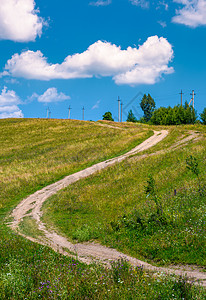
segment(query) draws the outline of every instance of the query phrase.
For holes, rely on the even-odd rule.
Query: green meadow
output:
[[[85,168],[93,164],[123,153],[129,150],[152,134],[153,133],[146,128],[129,125],[124,129],[118,129],[100,126],[99,123],[62,120],[51,120],[28,119],[16,120],[0,120],[0,141],[1,145],[0,152],[0,183],[1,181],[0,208],[5,212],[17,204],[22,198],[47,185],[75,172]]]
[[[159,145],[155,146],[144,154],[163,149],[155,155],[149,155],[140,160],[141,153],[88,178],[78,182],[61,191],[49,199],[44,207],[45,211],[44,217],[47,222],[55,226],[72,241],[84,241],[95,240],[135,257],[158,265],[187,264],[206,266],[206,195],[205,190],[206,180],[205,176],[206,164],[206,148],[205,129],[201,126],[199,139],[195,141],[190,141],[181,147],[171,148],[172,144],[182,139],[185,133],[187,137],[186,127],[172,129],[168,137]],[[188,169],[186,161],[192,154],[198,164],[199,178]],[[156,199],[145,192],[149,175],[154,178]],[[201,190],[199,192],[199,181]],[[199,131],[194,126],[194,130]],[[157,211],[161,209],[161,214]]]
[[[55,252],[49,248],[29,241],[12,231],[6,224],[10,212],[22,199],[43,187],[79,170],[83,169],[93,164],[126,152],[153,134],[152,130],[158,128],[135,124],[122,124],[106,122],[84,122],[72,120],[9,119],[0,121],[0,268],[0,299],[202,299],[206,299],[206,291],[202,287],[187,282],[186,278],[150,273],[140,267],[134,269],[125,261],[112,262],[110,270],[94,264],[89,266]],[[44,206],[44,219],[74,242],[79,241],[95,240],[156,264],[193,264],[205,267],[205,165],[205,126],[171,128],[169,136],[147,153],[164,149],[163,153],[138,160],[140,154],[77,183],[53,196]],[[201,138],[176,150],[168,149],[176,140],[191,129],[201,132]],[[158,198],[158,205],[151,196],[146,195],[145,188],[149,172],[154,177],[156,194]],[[199,179],[186,166],[185,160],[191,153],[198,160]],[[22,225],[22,229],[26,234],[29,226],[36,232],[32,220],[27,219]],[[162,209],[161,220],[157,210],[159,204]],[[173,196],[176,188],[177,195]],[[201,185],[200,191],[198,181]]]

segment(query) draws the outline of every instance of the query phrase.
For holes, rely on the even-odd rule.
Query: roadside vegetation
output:
[[[99,161],[124,153],[153,134],[150,127],[146,125],[106,123],[82,122],[78,121],[25,119],[19,120],[0,120],[0,141],[1,145],[0,154],[0,282],[0,300],[10,299],[105,299],[195,299],[202,300],[206,299],[205,289],[188,282],[186,278],[169,276],[162,273],[154,274],[147,272],[140,267],[133,268],[125,261],[121,260],[111,264],[111,269],[107,269],[97,264],[89,266],[55,252],[49,248],[32,242],[20,236],[6,226],[7,218],[12,209],[24,198],[42,187],[58,180],[67,175],[91,165]],[[118,166],[91,178],[91,188],[95,188],[95,194],[88,203],[88,215],[85,210],[85,202],[79,216],[85,215],[84,221],[73,228],[71,239],[77,241],[79,237],[78,230],[89,225],[88,216],[92,217],[91,210],[91,201],[99,198],[98,191],[101,195],[102,185],[96,190],[94,184],[99,182],[99,177],[108,176],[104,183],[108,182],[107,189],[111,187],[111,176],[115,176],[113,183],[117,185],[116,192],[111,191],[112,199],[120,195],[120,207],[123,208],[123,189],[119,194],[119,188],[122,184],[121,177],[126,168],[137,171],[132,162],[127,161]],[[59,212],[59,208],[63,207],[62,196],[57,201],[59,206],[58,211],[53,198],[49,208],[51,212],[45,216],[63,232],[66,224],[70,226],[68,220],[76,209],[70,208],[69,199],[65,193],[67,201],[61,217],[66,219],[61,225],[56,223]],[[112,215],[116,204],[109,201],[105,211],[106,223],[104,218],[99,220],[102,225],[107,224],[111,231],[111,235],[104,235],[103,242],[109,244],[113,239],[114,235],[109,214],[109,209]],[[27,226],[32,226],[34,232],[28,231],[34,238],[39,234],[31,218],[26,218],[22,229],[27,235]],[[145,199],[145,193],[141,187],[135,185],[136,194],[135,199],[129,198],[132,194],[128,194],[128,200],[138,207],[137,203],[143,204],[138,199],[138,189]],[[84,180],[80,185],[73,185],[74,193],[79,194],[79,188],[85,187],[86,202],[89,188]],[[163,194],[164,185],[160,185],[154,170],[153,174],[158,190],[158,195]],[[115,218],[115,222],[121,221],[123,210],[118,209]],[[188,170],[191,181],[195,184],[197,179],[195,174]],[[202,185],[202,170],[204,164],[199,163],[199,175]],[[196,149],[195,157],[201,162],[201,156]],[[72,195],[74,202],[79,206],[79,200]],[[132,212],[125,201],[127,214]],[[116,126],[124,129],[116,129],[105,125]],[[94,229],[97,223],[97,219],[94,218]],[[109,192],[105,190],[105,200]],[[198,149],[204,146],[196,144]],[[96,238],[100,239],[99,232]],[[67,193],[68,189],[62,192]]]
[[[12,299],[32,299],[57,299],[61,300],[74,299],[141,299],[148,300],[161,299],[165,300],[172,299],[193,299],[202,300],[206,299],[206,294],[204,289],[187,282],[186,278],[167,276],[163,273],[155,274],[148,273],[140,267],[132,268],[127,262],[120,260],[119,262],[111,263],[111,270],[96,264],[89,266],[78,262],[55,252],[46,247],[35,244],[9,231],[5,228],[1,233],[1,237],[0,250],[1,254],[0,259],[1,270],[0,275],[0,294],[2,300]]]

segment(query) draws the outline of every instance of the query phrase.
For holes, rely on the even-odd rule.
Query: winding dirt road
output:
[[[146,150],[160,142],[168,135],[168,131],[163,130],[161,131],[154,131],[154,135],[130,151],[125,154],[94,165],[90,167],[69,176],[36,192],[25,199],[14,209],[11,215],[13,217],[13,221],[9,223],[10,227],[26,238],[37,243],[49,246],[60,253],[76,258],[81,261],[88,264],[95,261],[101,262],[107,265],[112,261],[117,260],[120,258],[124,258],[130,262],[134,266],[142,266],[152,271],[169,273],[186,276],[200,282],[206,287],[206,273],[195,270],[188,270],[156,267],[132,257],[123,254],[114,249],[106,247],[96,243],[83,243],[71,244],[66,238],[47,228],[45,224],[41,220],[42,213],[41,209],[45,200],[67,186],[81,179],[89,176],[116,163],[120,162],[130,156],[142,151]],[[33,238],[20,233],[18,229],[19,224],[23,221],[23,218],[28,216],[32,217],[36,222],[39,228],[43,233],[43,237],[39,237],[38,239]],[[195,136],[190,137],[195,139]],[[183,144],[184,140],[180,142]]]

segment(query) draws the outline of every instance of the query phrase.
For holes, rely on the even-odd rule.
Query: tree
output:
[[[106,113],[102,116],[103,118],[103,120],[114,121],[114,119],[112,117],[112,113],[108,111],[109,112],[104,112]]]
[[[144,113],[144,118],[147,123],[151,118],[154,111],[156,104],[155,106],[155,102],[154,100],[150,95],[149,93],[148,95],[148,97],[145,93],[141,101],[140,106]]]
[[[137,122],[137,120],[135,116],[132,111],[131,109],[128,113],[127,120],[125,121],[130,122]]]
[[[157,125],[171,125],[167,123],[171,121],[169,121],[169,108],[161,107],[155,110],[154,111],[152,116],[150,120],[152,124]]]
[[[205,107],[203,111],[200,115],[201,119],[203,124],[206,125],[206,109]]]
[[[150,120],[150,123],[156,125],[172,125],[189,124],[193,124],[195,123],[197,118],[196,113],[193,107],[188,105],[186,102],[184,106],[178,105],[177,105],[172,108],[170,106],[166,108],[165,107],[161,107],[155,110],[154,111],[152,116]]]
[[[185,124],[194,124],[196,121],[197,117],[196,113],[194,109],[191,105],[189,106],[186,101],[185,106]]]

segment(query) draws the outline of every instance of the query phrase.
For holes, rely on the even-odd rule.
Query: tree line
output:
[[[170,125],[191,124],[195,124],[200,122],[206,126],[206,107],[200,115],[201,122],[198,120],[198,117],[196,112],[192,105],[189,105],[186,101],[184,105],[177,105],[173,107],[167,106],[169,107],[161,107],[156,109],[156,105],[154,100],[149,93],[144,95],[140,103],[140,106],[144,114],[138,121],[131,109],[128,113],[126,122],[136,122],[147,123],[153,125]],[[114,121],[111,112],[106,112],[103,116],[103,120],[107,120]]]

